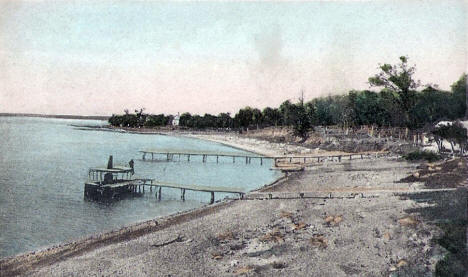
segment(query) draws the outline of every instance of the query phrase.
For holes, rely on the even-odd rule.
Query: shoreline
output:
[[[216,201],[214,204],[206,204],[198,208],[182,211],[148,220],[127,225],[107,231],[91,234],[54,245],[46,246],[42,249],[34,250],[16,254],[16,255],[0,258],[0,277],[6,272],[15,275],[20,274],[28,269],[16,269],[15,265],[19,265],[27,267],[40,266],[60,260],[60,256],[72,257],[78,255],[83,252],[114,243],[131,240],[144,235],[154,232],[209,214],[215,213],[220,210],[226,208],[236,201],[233,199],[224,199]],[[180,134],[156,133],[146,133],[131,132],[140,134],[183,136],[189,138],[203,140],[221,144],[233,148],[266,156],[263,153],[250,151],[237,144],[235,146],[224,142],[198,136]],[[246,193],[257,192],[271,188],[285,180],[287,176],[284,173],[273,181]],[[117,130],[100,130],[102,128],[89,128],[103,131],[119,132]]]
[[[333,163],[323,163],[307,170],[282,177],[247,194],[254,197],[248,201],[226,199],[198,208],[130,225],[108,232],[93,235],[44,250],[30,252],[0,260],[0,275],[17,274],[40,276],[75,274],[86,276],[91,274],[118,275],[145,275],[160,276],[161,272],[170,273],[176,276],[191,275],[176,263],[190,265],[190,272],[204,276],[237,275],[244,270],[247,274],[311,276],[326,272],[333,275],[387,275],[416,267],[419,272],[434,272],[437,263],[446,252],[430,242],[441,231],[425,219],[424,214],[428,212],[433,217],[432,206],[417,200],[420,195],[432,194],[431,199],[439,201],[437,209],[449,208],[444,199],[463,198],[467,190],[425,190],[417,183],[400,183],[394,182],[413,173],[418,165],[386,157]],[[278,143],[264,142],[263,150],[270,151],[284,149]],[[173,240],[176,234],[184,238],[168,247],[153,247]],[[239,141],[252,146],[263,146],[254,139],[244,138]],[[194,134],[194,138],[206,140],[218,136],[211,134]],[[222,134],[228,142],[239,140],[230,134]],[[322,222],[331,216],[340,220],[336,223]],[[274,144],[279,147],[265,147]],[[356,238],[356,233],[363,234]],[[437,212],[443,215],[447,212]]]

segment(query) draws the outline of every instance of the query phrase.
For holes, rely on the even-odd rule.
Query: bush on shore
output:
[[[440,160],[442,157],[436,153],[429,151],[423,150],[425,151],[421,151],[417,150],[419,151],[414,151],[409,153],[405,155],[403,155],[404,158],[409,161],[414,161],[425,160],[429,162],[432,162]]]

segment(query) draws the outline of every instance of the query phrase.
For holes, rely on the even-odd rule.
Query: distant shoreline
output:
[[[108,120],[109,116],[94,116],[74,115],[57,115],[37,114],[17,113],[0,113],[0,117],[32,117],[49,118],[70,119],[94,120]]]

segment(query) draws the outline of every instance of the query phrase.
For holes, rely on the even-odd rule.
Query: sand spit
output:
[[[308,168],[250,195],[263,194],[262,200],[247,196],[246,200],[225,201],[205,208],[143,223],[48,250],[5,259],[0,262],[1,276],[16,274],[26,276],[243,276],[432,276],[438,263],[448,252],[433,240],[443,233],[438,223],[450,220],[466,220],[466,191],[463,187],[450,191],[441,190],[424,192],[422,183],[403,183],[398,181],[414,173],[417,165],[400,161],[396,158],[386,157],[343,162],[325,162]],[[262,142],[252,141],[244,147],[265,154],[270,151],[276,155],[286,146]],[[224,138],[241,147],[245,142],[235,139]],[[282,193],[297,197],[280,197]]]

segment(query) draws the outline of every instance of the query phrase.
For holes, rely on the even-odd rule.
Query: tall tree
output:
[[[467,75],[465,72],[451,87],[452,91],[454,100],[454,108],[457,114],[457,118],[458,116],[460,118],[464,116],[468,121],[468,100],[467,79]]]
[[[415,66],[408,66],[408,57],[404,56],[400,56],[400,63],[396,65],[386,64],[380,65],[380,69],[381,71],[374,76],[368,79],[370,86],[383,87],[394,94],[396,100],[404,112],[406,123],[408,123],[409,118],[408,114],[415,102],[416,88],[420,86],[420,82],[414,80],[413,76],[415,72]]]
[[[293,129],[294,135],[302,138],[302,141],[305,141],[308,137],[308,133],[311,129],[311,123],[304,104],[304,100],[303,95],[302,95],[297,104],[291,106],[291,115],[292,113],[291,119],[293,122]]]

